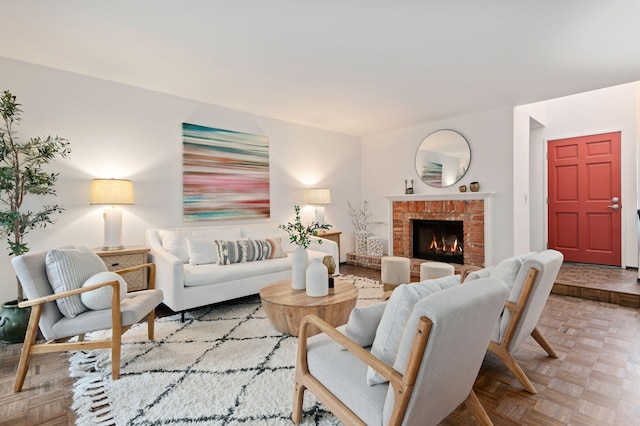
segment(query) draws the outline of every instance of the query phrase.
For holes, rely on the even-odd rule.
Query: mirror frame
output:
[[[426,184],[435,188],[445,188],[454,185],[464,177],[469,169],[471,162],[471,149],[468,141],[460,132],[449,129],[441,129],[433,132],[423,139],[416,152],[415,157],[415,168],[419,178]],[[433,153],[435,157],[440,157],[439,162],[431,161],[426,161],[427,154],[421,154],[421,152],[425,152]],[[447,168],[443,160],[447,160],[447,156],[451,159]],[[433,149],[424,149],[431,144]],[[459,164],[454,164],[457,158]],[[452,149],[451,144],[455,144]]]

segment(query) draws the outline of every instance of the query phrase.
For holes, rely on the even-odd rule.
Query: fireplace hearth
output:
[[[463,221],[453,220],[427,220],[413,219],[411,222],[413,246],[412,257],[422,259],[451,263],[464,264],[464,225]]]

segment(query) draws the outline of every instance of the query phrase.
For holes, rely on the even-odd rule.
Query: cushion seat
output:
[[[63,317],[50,328],[53,335],[50,339],[57,339],[86,333],[97,330],[110,329],[112,324],[111,308],[101,310],[90,310],[78,315],[74,318],[69,318]],[[141,320],[158,305],[162,302],[163,295],[161,291],[155,290],[145,290],[129,293],[121,303],[121,311],[122,325],[125,326],[135,324]]]

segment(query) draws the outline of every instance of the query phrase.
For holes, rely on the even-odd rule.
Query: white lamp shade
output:
[[[117,179],[93,179],[91,186],[90,205],[135,205],[134,196],[133,184],[131,180]]]
[[[326,205],[331,204],[331,196],[330,189],[326,188],[310,188],[308,195],[308,203],[314,205]]]

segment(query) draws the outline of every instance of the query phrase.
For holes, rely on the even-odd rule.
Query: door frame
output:
[[[627,223],[627,218],[630,202],[637,201],[637,196],[631,200],[627,201],[629,190],[628,185],[623,177],[626,175],[627,168],[623,160],[623,155],[625,151],[625,131],[621,128],[614,128],[573,134],[565,136],[561,135],[543,138],[543,191],[544,197],[542,201],[543,213],[544,248],[547,249],[548,245],[549,220],[548,215],[548,172],[548,147],[549,141],[554,140],[573,138],[590,136],[600,134],[620,132],[620,147],[621,157],[620,161],[621,197],[621,262],[620,268],[627,269],[626,254],[627,254],[626,245],[628,240]],[[637,205],[632,206],[634,218],[637,218]],[[637,228],[633,235],[633,240],[637,242]]]

